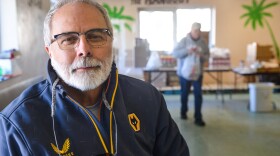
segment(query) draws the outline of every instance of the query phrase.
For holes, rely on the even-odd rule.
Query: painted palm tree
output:
[[[270,25],[267,20],[266,17],[272,17],[272,14],[266,11],[267,9],[272,7],[278,5],[278,2],[273,2],[266,4],[265,3],[266,0],[261,0],[258,4],[256,0],[252,0],[252,6],[246,5],[242,5],[242,6],[247,12],[240,16],[242,17],[239,18],[246,18],[245,25],[244,23],[245,28],[250,22],[253,29],[255,31],[258,24],[262,29],[264,27],[264,23],[266,25],[268,29],[272,39],[274,47],[276,51],[276,55],[279,61],[280,59],[280,50],[273,32]]]
[[[103,6],[107,11],[109,16],[111,19],[120,20],[128,21],[132,21],[136,20],[134,18],[130,16],[124,15],[123,14],[124,8],[125,10],[124,6],[121,6],[119,10],[115,5],[112,9],[108,4],[104,3]],[[113,24],[113,26],[119,33],[121,29],[121,26],[118,24]],[[125,21],[124,25],[127,30],[132,31],[132,30],[131,26],[127,23]]]

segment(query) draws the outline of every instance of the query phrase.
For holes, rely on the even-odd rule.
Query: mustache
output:
[[[71,73],[75,72],[78,68],[85,68],[92,67],[96,67],[100,68],[103,64],[102,62],[96,59],[92,58],[84,57],[86,58],[80,58],[74,61],[70,67],[70,69],[69,69]]]

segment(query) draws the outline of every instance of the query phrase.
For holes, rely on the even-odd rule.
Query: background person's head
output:
[[[196,22],[192,24],[191,31],[191,35],[193,39],[199,39],[201,34],[200,28],[201,30],[201,24]]]
[[[100,86],[108,77],[110,73],[113,60],[112,46],[113,36],[113,32],[111,23],[107,14],[103,7],[97,3],[90,0],[58,0],[58,1],[47,14],[44,24],[44,30],[45,48],[51,60],[51,63],[54,69],[59,76],[66,84],[83,91],[91,90]]]

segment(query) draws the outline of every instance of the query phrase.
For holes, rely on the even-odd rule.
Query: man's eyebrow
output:
[[[69,31],[71,32],[65,32],[58,34],[52,36],[55,38],[61,35],[65,35],[75,33],[76,34],[80,34],[77,32]]]
[[[84,32],[75,32],[73,31],[65,32],[58,34],[52,36],[55,38],[56,38],[61,35],[65,35],[75,33],[75,34],[79,34],[83,33],[84,34],[91,31],[98,31],[106,29],[109,29],[107,28],[94,28],[90,29]]]

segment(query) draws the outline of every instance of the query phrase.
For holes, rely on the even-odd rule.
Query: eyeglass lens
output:
[[[65,50],[70,49],[76,48],[79,43],[80,39],[80,34],[78,33],[74,33],[74,32],[72,33],[68,33],[59,35],[57,38],[57,42],[60,48]],[[106,44],[107,40],[107,32],[103,30],[93,30],[86,32],[85,35],[87,41],[90,45],[94,47],[98,47],[103,45]]]

